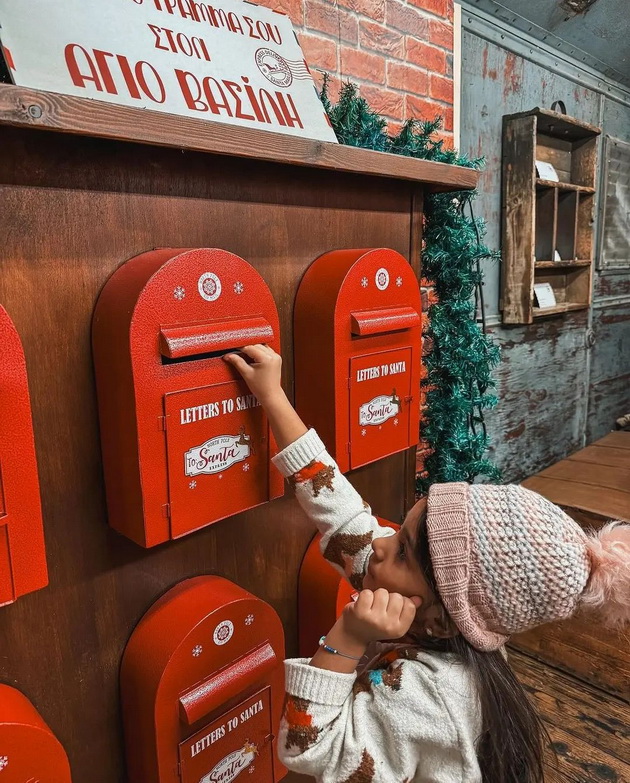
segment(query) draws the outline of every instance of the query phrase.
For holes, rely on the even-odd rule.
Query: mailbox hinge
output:
[[[171,517],[171,508],[170,503],[167,503],[162,505],[162,514],[165,518],[170,519]]]
[[[158,429],[161,431],[166,431],[167,420],[167,416],[158,416]]]
[[[346,449],[348,454],[352,453],[351,452],[351,444],[349,441],[346,445]]]

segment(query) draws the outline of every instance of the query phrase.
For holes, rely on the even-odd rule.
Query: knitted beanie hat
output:
[[[473,647],[485,651],[499,649],[512,634],[543,623],[568,618],[581,604],[601,608],[604,621],[619,627],[630,620],[630,526],[612,522],[589,536],[562,510],[538,494],[516,485],[474,485],[453,483],[432,485],[428,495],[427,528],[431,558],[440,597],[450,617]]]

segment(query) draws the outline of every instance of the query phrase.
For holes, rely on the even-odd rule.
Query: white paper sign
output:
[[[538,173],[538,177],[545,180],[558,182],[559,178],[557,173],[553,165],[547,162],[536,160],[535,164]]]
[[[534,285],[534,290],[538,306],[542,309],[556,306],[556,301],[553,289],[550,283],[538,283]]]
[[[337,141],[318,96],[288,16],[240,0],[214,0],[205,3],[192,0],[0,0],[0,41],[13,80],[17,85],[209,120],[333,142]]]

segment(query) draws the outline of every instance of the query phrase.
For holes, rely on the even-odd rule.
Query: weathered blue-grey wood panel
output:
[[[586,386],[586,354],[585,337],[587,314],[585,310],[562,319],[549,319],[531,326],[506,329],[495,327],[489,330],[502,347],[502,361],[496,373],[500,405],[486,416],[491,439],[490,457],[502,468],[505,481],[518,481],[563,458],[582,447]]]
[[[602,136],[609,135],[615,138],[630,142],[630,107],[604,97],[602,105]],[[608,297],[630,296],[630,268],[626,272],[619,270],[600,270],[597,263],[595,274],[593,295],[595,300]],[[596,235],[596,247],[599,255],[601,238],[600,233],[601,225],[600,221]]]
[[[515,481],[542,469],[611,430],[615,419],[630,406],[630,303],[630,274],[595,274],[594,305],[590,313],[586,311],[547,320],[528,327],[504,327],[494,324],[490,330],[502,349],[502,361],[497,373],[499,407],[488,415],[488,426],[492,441],[491,456],[502,469],[506,480]],[[602,124],[604,131],[620,138],[630,138],[630,109],[604,96],[464,29],[462,35],[462,89],[461,150],[471,155],[485,155],[488,168],[481,177],[477,210],[488,222],[487,244],[500,249],[501,137],[502,116],[540,106],[550,108],[553,102],[562,99],[569,114],[596,125]],[[492,323],[499,316],[500,266],[489,261],[485,266],[485,310]]]
[[[592,345],[590,352],[590,369],[586,437],[588,443],[597,440],[609,431],[615,419],[630,411],[630,270],[600,270],[596,265],[593,290]],[[602,133],[630,142],[630,107],[604,97],[602,107]],[[601,224],[597,233],[597,252],[599,253]]]
[[[588,412],[586,438],[589,443],[600,438],[610,430],[614,421],[623,414],[630,412],[630,303],[626,302],[619,305],[594,309],[592,326],[593,332],[593,346],[590,353],[590,362]]]

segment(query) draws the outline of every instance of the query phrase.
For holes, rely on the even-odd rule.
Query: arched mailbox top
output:
[[[242,723],[249,740],[261,748],[273,741],[271,726],[279,721],[283,695],[284,636],[280,619],[270,606],[230,581],[216,576],[201,576],[181,582],[159,599],[139,622],[126,647],[121,668],[121,687],[131,781],[189,781],[185,774],[179,777],[173,772],[184,765],[209,772],[224,756],[241,751],[239,730]],[[276,764],[268,747],[263,758],[272,771]],[[252,761],[243,757],[242,764]]]
[[[263,646],[267,652],[250,660],[267,664],[273,658],[278,665],[283,661],[284,637],[281,623],[277,615],[270,606],[231,581],[215,576],[199,576],[180,583],[163,595],[148,611],[140,621],[129,640],[123,658],[123,677],[138,679],[148,696],[157,696],[162,689],[177,689],[199,681]]]
[[[296,299],[296,312],[303,311],[308,313],[330,331],[335,326],[334,338],[337,343],[345,335],[358,334],[351,329],[355,319],[363,313],[403,307],[409,308],[417,313],[418,319],[412,323],[408,318],[399,328],[408,328],[419,324],[421,308],[419,285],[412,267],[399,252],[387,248],[332,250],[317,258],[309,267],[302,278]],[[399,314],[392,312],[382,314],[390,319],[387,326],[391,328]]]
[[[15,688],[2,684],[0,688],[0,772],[3,780],[6,775],[7,782],[32,781],[39,783],[71,783],[71,771],[65,750],[27,697]]]
[[[374,334],[392,330],[397,325],[396,321],[398,314],[394,308],[406,307],[416,311],[418,315],[418,321],[414,323],[404,322],[402,328],[418,325],[421,310],[419,285],[412,267],[400,253],[390,249],[379,248],[370,250],[354,251],[334,251],[331,255],[349,260],[351,264],[338,291],[335,311],[336,319],[342,319],[347,326],[348,314],[357,316],[364,312],[383,311],[383,317],[389,317],[389,323],[383,321],[384,328]]]
[[[234,349],[252,342],[264,342],[272,344],[279,339],[279,324],[276,306],[270,290],[256,269],[234,253],[218,248],[170,249],[148,251],[123,264],[108,280],[100,296],[95,313],[94,326],[97,331],[111,332],[121,325],[129,330],[129,336],[125,343],[132,355],[146,356],[151,365],[162,364],[166,374],[177,372],[177,367],[168,360],[202,359],[206,353],[216,354],[226,349]],[[135,363],[135,373],[142,372],[142,363]]]

